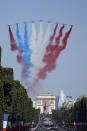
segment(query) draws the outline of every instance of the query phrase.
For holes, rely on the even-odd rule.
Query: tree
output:
[[[87,122],[87,97],[83,97],[81,98],[77,101],[75,102],[74,106],[73,106],[69,109],[61,109],[60,111],[60,109],[56,111],[53,112],[53,114],[56,114],[54,115],[57,120],[60,121],[64,120],[66,122],[70,122],[71,123],[72,122],[73,124],[74,121],[79,122]]]
[[[1,65],[1,46],[0,48],[0,67]]]
[[[39,115],[40,111],[34,108],[33,109],[33,104],[31,98],[28,97],[26,90],[21,84],[18,80],[14,80],[13,77],[13,70],[14,69],[10,68],[5,67],[5,68],[1,66],[1,47],[0,49],[0,121],[2,120],[4,112],[5,113],[7,113],[17,121],[21,120],[28,121],[35,120],[37,122]]]

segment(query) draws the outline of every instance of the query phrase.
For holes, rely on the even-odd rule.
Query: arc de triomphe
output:
[[[55,101],[56,97],[53,95],[49,93],[45,93],[47,94],[44,93],[42,94],[41,94],[37,96],[36,97],[36,108],[38,109],[39,108],[40,109],[40,113],[44,113],[44,104],[47,103],[48,103],[48,113],[51,114],[52,114],[52,110],[55,109]]]

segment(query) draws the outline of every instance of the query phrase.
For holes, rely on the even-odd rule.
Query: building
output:
[[[36,103],[37,102],[33,101],[33,108],[36,108]]]
[[[39,108],[40,109],[40,113],[45,113],[52,114],[52,110],[55,109],[56,105],[56,101],[55,103],[56,99],[57,98],[53,95],[49,93],[45,93],[41,94],[40,93],[37,97],[36,95],[36,108],[38,109]]]
[[[70,96],[66,96],[66,100],[65,101],[62,105],[63,108],[72,108],[70,107],[74,106],[75,100]]]
[[[55,107],[56,111],[58,109],[59,97],[60,96],[56,96]]]

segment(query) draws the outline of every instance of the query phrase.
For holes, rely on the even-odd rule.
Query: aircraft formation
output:
[[[37,86],[41,79],[43,80],[47,77],[49,73],[56,69],[57,60],[59,57],[62,51],[66,48],[68,39],[71,33],[73,26],[73,25],[62,24],[61,23],[59,27],[59,22],[57,22],[53,23],[52,21],[47,21],[47,25],[45,30],[45,32],[43,26],[44,22],[41,18],[41,20],[39,20],[39,29],[37,32],[36,24],[38,24],[35,20],[30,21],[31,25],[31,34],[28,33],[29,30],[27,24],[28,23],[30,22],[23,22],[24,26],[24,41],[21,39],[23,39],[20,33],[19,23],[16,23],[16,38],[13,31],[12,33],[12,29],[13,27],[12,25],[8,25],[9,29],[10,47],[11,51],[17,51],[17,53],[16,58],[18,63],[22,65],[22,71],[21,78],[22,76],[22,81],[24,81],[25,87],[27,90],[28,91],[32,91]],[[68,26],[67,32],[64,33],[64,28],[65,30],[66,26]],[[54,27],[52,27],[52,23],[54,24]]]

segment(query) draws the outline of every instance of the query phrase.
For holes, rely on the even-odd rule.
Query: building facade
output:
[[[49,93],[40,94],[40,95],[36,96],[36,107],[38,109],[39,108],[40,109],[40,113],[48,113],[48,114],[52,114],[52,110],[54,110],[55,109],[56,103],[55,101],[56,100],[56,97],[53,95]],[[44,110],[44,105],[46,109],[46,111]],[[46,111],[48,111],[46,112]],[[47,109],[48,109],[48,110]]]
[[[66,100],[65,101],[62,105],[62,107],[67,108],[72,108],[70,107],[74,106],[75,100],[70,96],[66,96]]]

